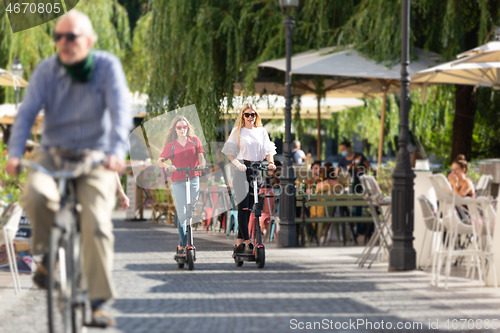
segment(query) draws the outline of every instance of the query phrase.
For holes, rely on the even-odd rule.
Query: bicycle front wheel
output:
[[[53,333],[64,332],[71,332],[71,288],[68,278],[68,263],[69,259],[67,253],[67,242],[61,229],[56,227],[51,230],[50,239],[50,247],[48,267],[48,278],[47,301],[49,332]]]
[[[71,282],[71,315],[72,333],[81,333],[85,320],[85,312],[88,301],[85,292],[82,287],[82,272],[80,248],[81,244],[81,234],[74,228],[69,238],[70,242],[68,248],[70,252],[71,264],[68,271],[68,276]]]

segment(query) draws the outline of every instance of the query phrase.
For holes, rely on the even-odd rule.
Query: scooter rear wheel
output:
[[[178,267],[179,269],[183,269],[184,267],[184,263],[178,263]]]
[[[237,267],[241,267],[242,266],[244,262],[239,260],[235,259],[235,263]]]

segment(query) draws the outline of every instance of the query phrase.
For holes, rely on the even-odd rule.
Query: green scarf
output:
[[[70,76],[73,82],[77,82],[82,83],[88,82],[91,78],[93,74],[95,67],[95,62],[94,55],[92,51],[90,51],[89,55],[83,60],[79,62],[72,65],[67,65],[62,63],[58,55],[57,61],[64,67]]]

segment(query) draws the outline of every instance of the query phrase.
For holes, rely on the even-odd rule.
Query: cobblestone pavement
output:
[[[199,252],[194,271],[179,270],[173,259],[173,254],[178,237],[174,227],[144,222],[129,222],[115,220],[116,247],[114,277],[119,297],[109,307],[117,322],[117,327],[108,332],[312,332],[429,332],[439,324],[440,331],[461,332],[477,332],[481,326],[493,325],[499,328],[486,330],[491,333],[500,330],[500,293],[497,289],[480,287],[455,277],[447,290],[430,286],[430,273],[420,271],[388,273],[386,264],[378,264],[370,269],[357,267],[354,263],[362,248],[358,247],[345,247],[278,249],[271,245],[266,248],[266,267],[260,271],[254,263],[245,263],[243,267],[236,267],[231,258],[233,239],[222,234],[197,231],[194,238]],[[0,294],[0,332],[46,332],[45,293],[32,288],[25,290],[29,279],[26,275],[23,279],[23,295],[19,297],[8,296],[7,290]],[[98,329],[88,329],[87,332],[103,332]],[[397,328],[402,324],[408,329]]]

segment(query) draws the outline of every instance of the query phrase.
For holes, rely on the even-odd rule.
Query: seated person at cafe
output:
[[[475,193],[474,186],[470,178],[466,176],[468,165],[464,155],[460,154],[455,159],[452,164],[452,171],[448,176],[448,180],[453,190],[458,196],[464,197],[468,197],[475,198]]]
[[[335,188],[339,186],[339,183],[335,179],[335,170],[331,162],[326,162],[321,169],[321,181],[317,185],[313,193],[314,194],[331,194],[335,193]],[[326,216],[325,206],[310,206],[310,217],[322,217]],[[317,233],[318,239],[323,233],[325,229],[325,223],[319,223],[317,229]],[[333,217],[333,212],[328,215]]]
[[[318,183],[322,180],[321,177],[321,166],[322,162],[318,160],[314,161],[311,167],[312,175],[313,177],[305,181],[306,185],[306,192],[309,193],[314,193],[314,191]]]
[[[348,174],[351,176],[352,181],[350,187],[351,192],[360,194],[364,192],[359,177],[371,168],[369,161],[362,153],[354,152],[350,141],[346,140],[339,145],[339,149],[342,156],[341,160],[338,162],[337,175]],[[365,225],[359,222],[356,226],[356,236],[364,235],[366,240],[372,231],[373,225],[370,225],[369,229],[365,230]],[[353,216],[362,216],[362,207],[358,206],[353,207]],[[343,216],[348,216],[349,214],[347,207],[340,207],[340,214]]]

